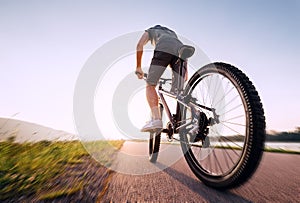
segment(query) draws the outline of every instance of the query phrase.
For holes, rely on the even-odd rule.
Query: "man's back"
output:
[[[178,51],[181,46],[183,45],[181,41],[178,38],[175,32],[166,27],[160,26],[161,25],[157,25],[155,26],[150,28],[145,31],[148,32],[151,43],[155,46],[155,50],[169,53],[173,55],[178,55]]]

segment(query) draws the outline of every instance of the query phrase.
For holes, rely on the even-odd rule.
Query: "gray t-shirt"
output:
[[[178,38],[175,32],[171,30],[168,28],[157,25],[146,30],[144,31],[148,32],[151,43],[155,46],[155,51],[160,51],[172,54],[178,56],[178,52],[180,48],[183,44]]]

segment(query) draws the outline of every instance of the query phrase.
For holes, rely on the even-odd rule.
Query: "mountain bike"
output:
[[[190,168],[196,176],[205,184],[211,187],[222,189],[226,189],[236,187],[244,183],[253,175],[259,164],[264,150],[265,134],[265,120],[263,107],[259,96],[254,86],[247,76],[239,69],[229,64],[219,62],[206,65],[198,70],[190,79],[185,86],[185,88],[178,89],[177,92],[169,91],[164,88],[165,84],[170,83],[172,79],[160,78],[157,92],[159,97],[159,105],[162,116],[164,111],[168,121],[164,129],[150,132],[149,147],[149,161],[156,162],[158,157],[161,139],[161,133],[165,133],[169,142],[175,140],[179,141],[186,160]],[[193,47],[184,45],[179,53],[179,59],[182,66],[186,59],[193,55]],[[172,114],[166,101],[165,96],[175,100],[177,104],[176,113]],[[174,134],[179,134],[176,139]],[[145,79],[148,74],[144,74]]]

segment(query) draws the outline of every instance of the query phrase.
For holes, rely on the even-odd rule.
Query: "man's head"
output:
[[[156,25],[152,28],[157,29],[159,29],[164,28],[160,25]]]

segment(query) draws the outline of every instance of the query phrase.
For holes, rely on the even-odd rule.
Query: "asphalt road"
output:
[[[265,153],[259,168],[251,179],[245,184],[237,188],[226,191],[219,191],[206,186],[194,176],[183,157],[179,145],[162,145],[157,164],[151,164],[148,160],[147,154],[148,152],[148,144],[144,143],[126,142],[111,168],[113,170],[118,171],[111,178],[107,192],[101,201],[108,202],[300,202],[300,155],[293,155],[274,153]]]

